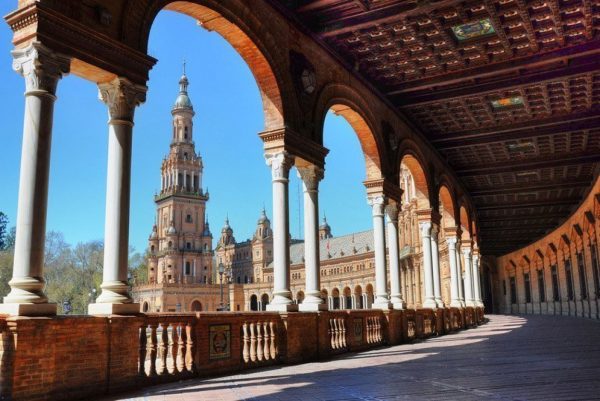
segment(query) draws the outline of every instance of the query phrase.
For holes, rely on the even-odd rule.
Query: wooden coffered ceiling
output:
[[[481,1],[431,0],[269,0],[286,16],[310,31],[316,39],[338,56],[354,71],[368,81],[420,130],[448,161],[473,197],[479,220],[482,251],[488,254],[505,254],[539,238],[556,227],[576,208],[588,191],[600,168],[600,0],[485,0]],[[492,33],[460,41],[452,28],[481,21],[492,25]]]

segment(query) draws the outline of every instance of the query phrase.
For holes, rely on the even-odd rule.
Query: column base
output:
[[[299,305],[299,311],[304,312],[310,312],[327,311],[328,309],[327,304],[323,303],[302,303]]]
[[[88,306],[88,315],[132,315],[140,313],[140,304],[136,303],[121,304],[105,303],[93,303]]]
[[[473,301],[466,301],[466,306],[469,307],[475,307],[477,306],[475,302]]]
[[[433,309],[437,309],[437,304],[434,299],[427,299],[429,300],[425,300],[422,307],[424,308]]]
[[[57,303],[42,303],[38,304],[30,303],[2,303],[0,306],[0,314],[3,314],[13,316],[57,316]]]
[[[376,309],[387,310],[392,309],[392,303],[388,301],[378,301],[380,302],[375,302],[371,305],[371,309]]]
[[[296,304],[275,304],[271,303],[266,306],[266,311],[277,312],[294,312],[298,311],[298,305]]]
[[[443,308],[441,309],[445,308],[445,304],[441,301],[436,301],[437,307],[439,308]]]
[[[403,301],[399,302],[393,302],[392,304],[392,308],[395,310],[402,310],[406,309],[406,303]]]
[[[452,301],[451,300],[450,307],[455,308],[462,308],[463,306],[461,302],[456,300]]]

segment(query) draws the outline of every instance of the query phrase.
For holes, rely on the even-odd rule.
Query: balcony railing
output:
[[[417,338],[439,335],[483,322],[483,309],[461,309],[434,310],[425,309],[396,311],[368,310],[327,311],[316,313],[234,312],[141,314],[137,316],[64,316],[49,318],[1,317],[0,325],[0,399],[73,399],[88,398],[153,384],[233,372],[260,366],[305,362],[329,358],[336,354],[407,342]]]

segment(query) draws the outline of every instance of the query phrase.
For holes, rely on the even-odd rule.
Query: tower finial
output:
[[[183,75],[186,75],[186,61],[187,60],[183,59]]]

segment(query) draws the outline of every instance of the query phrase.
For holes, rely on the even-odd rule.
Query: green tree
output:
[[[8,218],[4,212],[0,211],[0,250],[4,250],[6,247],[6,238],[7,232]]]

